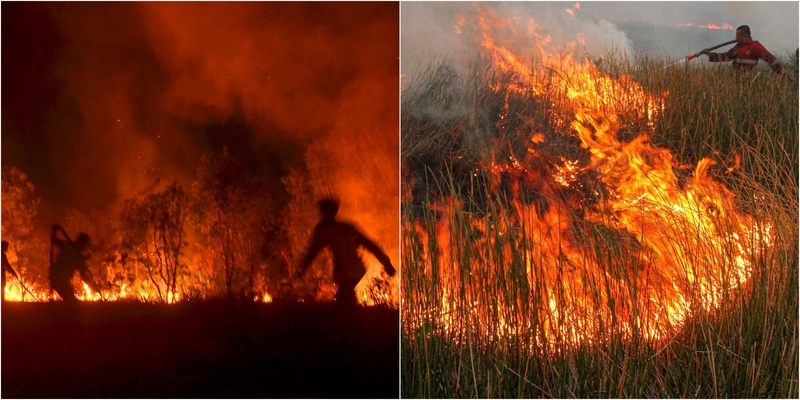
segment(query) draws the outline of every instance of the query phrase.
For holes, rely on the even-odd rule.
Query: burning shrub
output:
[[[182,279],[186,264],[183,258],[183,250],[186,246],[185,237],[185,226],[188,216],[188,199],[182,188],[174,182],[161,190],[147,189],[136,198],[127,201],[120,217],[121,248],[123,264],[128,271],[136,277],[135,282],[140,286],[134,289],[143,299],[151,300],[155,297],[162,301],[171,303],[179,299],[184,289]]]

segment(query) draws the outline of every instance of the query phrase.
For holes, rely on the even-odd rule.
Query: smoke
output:
[[[401,27],[402,31],[401,46],[401,72],[410,76],[416,75],[421,67],[435,57],[450,59],[464,58],[466,53],[473,53],[480,48],[482,39],[477,20],[479,15],[488,16],[492,29],[505,31],[501,37],[512,38],[513,42],[504,42],[503,45],[523,56],[531,58],[538,57],[536,46],[541,46],[549,52],[558,53],[570,46],[575,50],[596,54],[606,49],[615,49],[632,54],[631,42],[624,33],[607,21],[580,18],[580,9],[576,9],[572,3],[523,2],[517,3],[436,3],[412,2],[401,4]],[[504,27],[494,22],[500,19],[507,21]]]
[[[717,30],[695,27],[711,24],[722,26],[726,24],[735,27],[745,24],[751,27],[753,38],[777,55],[793,52],[798,46],[798,3],[794,2],[536,2],[514,3],[443,3],[405,2],[401,5],[401,72],[411,79],[419,73],[421,67],[435,58],[457,59],[464,56],[465,52],[475,52],[480,46],[481,35],[468,34],[474,26],[474,14],[488,11],[508,18],[518,29],[520,43],[529,43],[534,39],[539,44],[546,42],[555,50],[564,50],[572,43],[577,43],[577,50],[586,51],[590,56],[597,57],[611,51],[620,56],[643,54],[659,58],[679,59],[700,50],[735,38],[733,30]],[[527,57],[536,57],[535,49],[522,49],[517,54]],[[535,27],[536,34],[529,29],[524,27]],[[505,44],[513,49],[513,44]]]
[[[352,133],[343,128],[342,100],[352,97],[353,89],[382,80],[397,82],[398,5],[386,3],[152,3],[50,3],[33,5],[3,4],[3,163],[18,166],[28,174],[42,197],[47,218],[61,219],[70,208],[114,214],[124,201],[160,179],[167,183],[174,179],[185,186],[192,179],[198,158],[204,153],[227,146],[233,153],[252,162],[254,168],[269,168],[278,177],[302,163],[304,148],[314,139]],[[24,115],[5,105],[19,102],[26,94],[44,97]],[[374,128],[381,136],[373,139],[397,141],[397,123],[386,129],[386,123]],[[50,82],[45,89],[30,86],[34,82]],[[385,112],[375,105],[364,114]],[[35,76],[29,76],[32,65],[46,64],[35,68]],[[28,86],[8,83],[23,80]],[[362,92],[356,95],[372,96],[376,93]],[[396,98],[396,85],[389,92]]]
[[[734,28],[743,25],[750,25],[753,39],[759,41],[775,55],[794,51],[798,46],[798,16],[799,10],[797,2],[780,2],[745,1],[741,2],[591,2],[581,3],[583,14],[598,18],[644,22],[652,25],[658,36],[641,38],[643,40],[659,40],[665,53],[675,59],[728,40],[733,40],[735,32],[731,30],[715,31],[721,35],[721,42],[711,43],[703,40],[702,28],[688,28],[678,29],[676,25],[687,24],[700,26],[711,24],[719,26],[727,24]],[[671,32],[654,28],[672,27]],[[680,34],[687,31],[697,34],[691,35]],[[647,31],[640,34],[647,36]]]

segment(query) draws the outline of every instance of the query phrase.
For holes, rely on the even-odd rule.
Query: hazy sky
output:
[[[685,24],[704,25],[711,24],[737,26],[746,24],[751,27],[753,38],[759,41],[775,54],[793,52],[798,46],[798,2],[578,2],[536,2],[481,3],[483,7],[487,7],[520,23],[534,20],[539,31],[552,37],[554,46],[575,40],[579,35],[585,38],[587,51],[598,56],[608,47],[632,52],[633,41],[650,43],[659,51],[655,56],[668,56],[674,60],[718,43],[708,43],[709,37],[702,34],[692,35],[690,29],[701,29],[680,26]],[[455,56],[478,49],[477,38],[455,32],[459,15],[474,13],[474,4],[457,2],[403,2],[401,6],[401,73],[410,74],[415,66],[427,62],[434,56]],[[640,27],[652,26],[653,30],[643,29],[636,31],[636,37],[629,37],[621,25],[640,22]],[[734,30],[728,30],[729,35],[720,37],[734,39]]]

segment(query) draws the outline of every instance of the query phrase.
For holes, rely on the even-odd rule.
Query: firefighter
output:
[[[51,264],[50,277],[49,275],[51,290],[55,290],[64,301],[70,303],[77,301],[74,290],[70,281],[77,270],[83,281],[94,291],[98,291],[94,283],[92,274],[88,267],[87,261],[89,257],[88,252],[90,238],[87,234],[82,232],[75,241],[72,241],[62,227],[56,224],[52,227],[51,244],[59,249],[58,258]],[[60,239],[55,236],[60,231],[66,239]]]
[[[702,50],[699,54],[706,54],[709,58],[709,62],[721,62],[732,61],[733,69],[739,71],[749,71],[754,70],[759,60],[767,62],[772,69],[777,73],[782,74],[787,74],[781,62],[765,48],[760,42],[752,40],[750,28],[747,24],[737,27],[735,37],[737,44],[725,53],[717,53],[711,52],[707,49]]]
[[[314,229],[310,244],[300,266],[300,275],[304,274],[315,257],[325,247],[330,248],[333,256],[333,279],[338,287],[335,297],[336,304],[343,306],[355,306],[357,302],[355,288],[366,273],[366,267],[357,252],[357,247],[362,247],[374,254],[389,275],[394,276],[396,272],[389,258],[379,247],[350,224],[335,219],[339,209],[339,201],[330,198],[322,200],[318,203],[321,219]]]
[[[6,253],[10,243],[6,241],[2,241],[2,270],[3,268],[2,277],[2,301],[6,300],[5,299],[6,271],[7,272],[12,275],[16,278],[19,279],[17,274],[10,264],[7,257]]]

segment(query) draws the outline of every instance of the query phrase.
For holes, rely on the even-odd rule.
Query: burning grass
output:
[[[403,397],[797,397],[798,127],[797,83],[767,73],[739,76],[724,70],[664,67],[670,63],[645,59],[623,62],[561,59],[526,62],[491,38],[497,24],[486,24],[482,46],[488,55],[463,72],[438,63],[402,91],[403,186]]]

